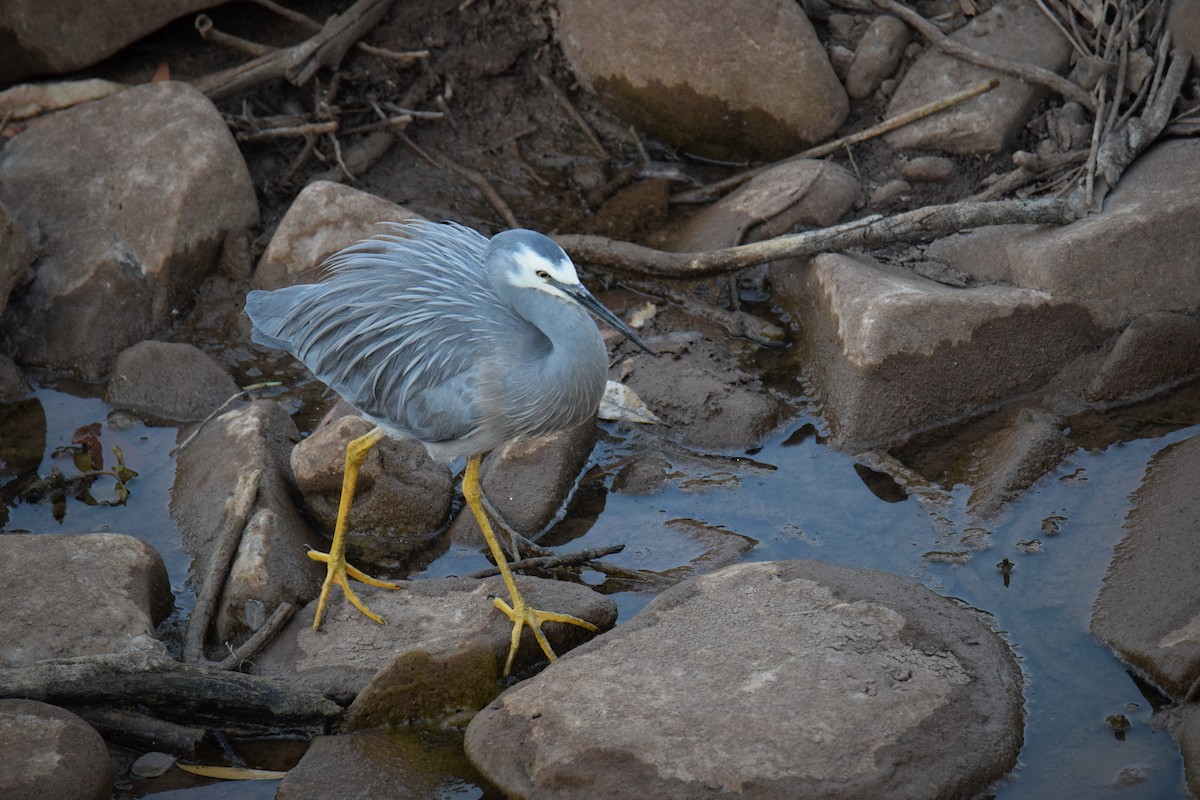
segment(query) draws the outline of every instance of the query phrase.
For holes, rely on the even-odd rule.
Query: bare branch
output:
[[[694,253],[672,253],[592,235],[561,235],[553,238],[577,261],[621,273],[683,279],[705,278],[775,261],[855,248],[864,248],[936,238],[969,228],[1000,224],[1032,224],[1061,225],[1076,219],[1065,201],[1040,199],[971,203],[959,203],[921,208],[889,217],[874,215],[836,226],[723,249]]]

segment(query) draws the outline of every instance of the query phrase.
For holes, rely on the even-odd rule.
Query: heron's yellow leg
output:
[[[333,541],[329,552],[308,551],[310,559],[327,563],[327,573],[321,589],[313,625],[314,630],[319,629],[333,585],[338,585],[353,605],[369,618],[380,624],[387,624],[380,616],[369,610],[350,588],[347,577],[378,588],[399,589],[399,585],[373,578],[345,562],[345,535],[359,471],[368,453],[385,435],[381,429],[376,428],[366,434],[349,442],[346,451],[343,483]]]
[[[556,656],[541,628],[541,624],[548,621],[574,624],[594,632],[599,630],[594,624],[570,615],[543,611],[532,608],[521,595],[483,507],[479,479],[480,456],[473,456],[468,459],[463,480],[463,494],[486,540],[508,590],[512,601],[512,607],[497,597],[493,601],[494,605],[506,614],[513,622],[510,646],[503,674],[508,675],[519,647],[523,627],[528,624],[542,650],[549,660],[554,661]]]

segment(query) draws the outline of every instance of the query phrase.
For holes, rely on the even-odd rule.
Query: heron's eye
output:
[[[536,272],[537,277],[543,280],[550,280],[551,278],[550,274],[544,270],[540,270]]]

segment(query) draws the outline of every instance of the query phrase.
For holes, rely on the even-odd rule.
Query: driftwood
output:
[[[305,85],[321,67],[336,68],[349,48],[360,38],[376,26],[391,6],[393,0],[358,0],[343,14],[331,16],[318,33],[307,40],[291,47],[267,52],[242,65],[198,79],[193,84],[211,99],[218,100],[260,83],[277,78],[285,78],[296,86]],[[207,37],[213,38],[212,25],[205,20],[198,20],[198,26]]]
[[[259,729],[323,731],[343,713],[339,706],[316,691],[257,676],[180,663],[170,658],[159,644],[149,641],[122,653],[42,662],[36,666],[0,670],[0,698],[26,698],[63,706],[108,706],[146,708],[156,716],[176,721],[197,721],[245,730]]]
[[[855,248],[868,248],[940,237],[969,228],[1001,224],[1023,224],[1060,225],[1073,221],[1076,217],[1065,200],[1012,200],[980,203],[959,203],[926,207],[892,216],[874,215],[826,228],[723,249],[693,253],[673,253],[593,235],[560,235],[553,238],[577,261],[619,273],[681,279],[700,279],[728,273],[769,262]]]

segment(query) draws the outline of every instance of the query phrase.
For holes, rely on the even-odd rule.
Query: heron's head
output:
[[[519,229],[499,233],[490,240],[484,259],[499,269],[501,280],[515,288],[536,289],[564,299],[575,300],[575,290],[581,286],[575,267],[565,252],[556,244],[544,235],[528,230]]]
[[[620,332],[648,353],[654,353],[625,322],[604,306],[583,286],[569,257],[558,245],[544,235],[528,230],[519,229],[499,233],[490,240],[484,261],[499,272],[493,274],[513,289],[534,289],[573,303],[577,303]]]

